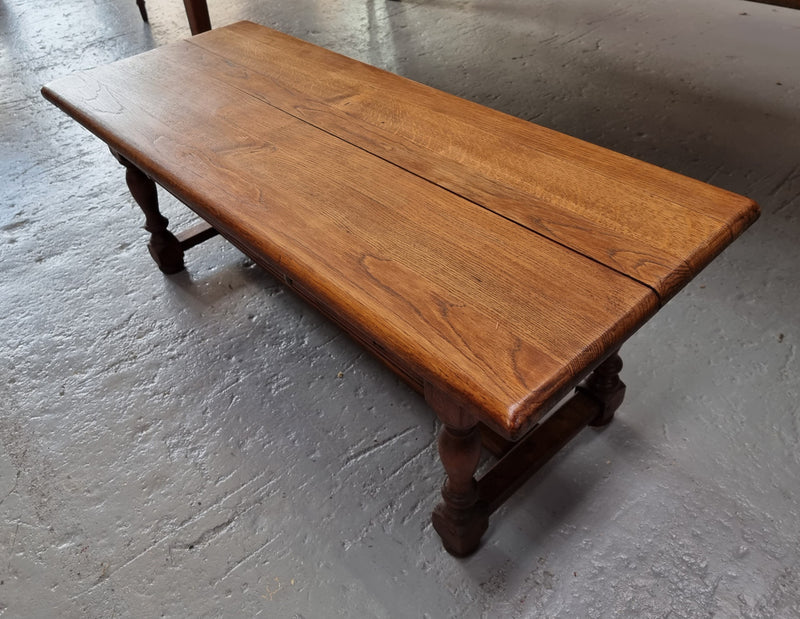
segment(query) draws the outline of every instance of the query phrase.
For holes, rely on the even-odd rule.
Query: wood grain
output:
[[[516,439],[538,422],[549,406],[626,339],[755,215],[751,201],[458,99],[245,22],[46,85],[43,94],[110,145],[112,149],[180,199],[229,240],[325,312],[417,386],[430,385],[474,410],[476,418],[506,438]]]
[[[652,287],[665,302],[758,216],[757,205],[747,199],[444,93],[246,21],[193,39],[191,43],[227,60],[233,67],[228,82],[275,106],[463,196]],[[176,47],[180,60],[201,69],[218,64],[220,60]]]

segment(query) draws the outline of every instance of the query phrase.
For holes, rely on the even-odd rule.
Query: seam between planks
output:
[[[341,136],[325,128],[311,122],[293,113],[266,100],[262,97],[254,93],[229,83],[225,83],[226,88],[233,88],[241,93],[262,103],[338,140],[366,153],[434,186],[506,220],[548,241],[597,264],[651,290],[657,296],[659,308],[664,302],[662,296],[655,287],[599,260],[563,242],[559,241],[508,216],[498,212],[483,204],[461,194],[397,163]],[[184,41],[190,44],[204,52],[236,64],[244,70],[258,73],[265,77],[269,77],[264,74],[237,63],[233,59],[206,48],[190,39]],[[681,265],[686,267],[689,272],[694,272],[685,260],[681,260]],[[217,82],[218,78],[210,77]]]

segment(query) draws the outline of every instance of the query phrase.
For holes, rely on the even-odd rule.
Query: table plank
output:
[[[192,44],[226,59],[236,66],[229,79],[230,84],[381,157],[654,288],[663,302],[670,298],[758,216],[758,208],[751,200],[489,109],[245,21],[192,39]],[[215,65],[215,59],[184,48],[175,50],[184,62],[199,68]]]
[[[179,198],[252,257],[286,275],[287,281],[346,325],[354,325],[379,348],[390,352],[405,370],[473,405],[483,421],[510,439],[517,438],[542,417],[547,405],[593,364],[637,329],[658,307],[658,298],[648,287],[370,153],[268,104],[241,86],[241,77],[253,74],[220,57],[199,67],[185,59],[203,50],[190,43],[182,43],[54,82],[42,93]]]

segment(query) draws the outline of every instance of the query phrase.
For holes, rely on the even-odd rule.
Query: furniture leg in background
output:
[[[184,6],[192,35],[198,34],[207,31],[211,29],[210,19],[206,0],[184,0]],[[149,23],[149,20],[145,4],[145,0],[135,0],[141,15],[144,22]]]
[[[192,35],[194,35],[211,30],[210,19],[206,0],[184,0],[184,4],[187,17]]]

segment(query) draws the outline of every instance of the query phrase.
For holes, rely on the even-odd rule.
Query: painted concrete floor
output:
[[[800,503],[798,313],[800,302],[800,12],[734,0],[281,0],[210,2],[214,25],[249,18],[445,90],[752,197],[762,204],[763,218],[625,346],[627,401],[607,431],[585,431],[495,516],[479,553],[459,561],[444,553],[428,521],[442,478],[435,447],[436,423],[419,398],[327,322],[218,238],[188,255],[188,272],[167,279],[146,255],[142,218],[126,193],[122,170],[100,142],[38,96],[39,86],[51,79],[189,36],[179,0],[147,0],[152,25],[142,25],[133,0],[4,0],[0,10],[0,617],[800,617]],[[165,212],[177,222],[189,221],[181,206],[165,198]]]

